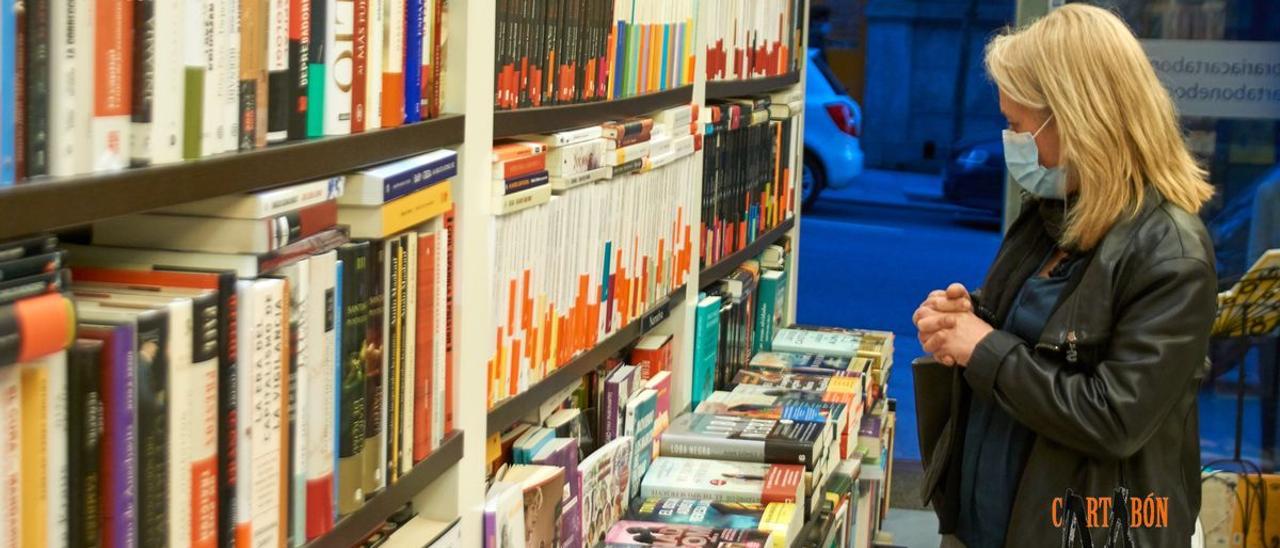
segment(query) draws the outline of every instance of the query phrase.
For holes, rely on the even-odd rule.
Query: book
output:
[[[239,506],[237,539],[254,538],[272,544],[283,543],[287,537],[287,517],[288,437],[287,433],[289,366],[291,352],[288,334],[289,310],[287,281],[265,278],[237,282],[237,325],[239,378],[254,380],[238,384],[238,408],[248,411],[238,418],[237,485],[240,500],[250,502]]]
[[[352,90],[357,84],[354,62],[353,38],[356,32],[356,0],[326,0],[325,14],[323,58],[324,72],[324,114],[323,135],[344,135],[352,132]]]
[[[675,546],[694,545],[721,548],[768,548],[781,545],[775,534],[765,531],[750,529],[723,529],[665,523],[624,520],[614,524],[607,534],[604,545],[607,548],[633,548],[664,545]]]
[[[381,239],[404,231],[410,228],[424,223],[434,217],[441,215],[452,207],[452,194],[450,181],[443,181],[424,189],[378,206],[339,206],[338,222],[350,226],[352,238]]]
[[[66,352],[59,352],[20,365],[21,419],[21,494],[21,534],[23,545],[40,546],[57,546],[66,544],[69,499],[67,491],[67,387],[68,377]]]
[[[857,440],[856,433],[852,429],[856,428],[857,420],[851,409],[857,407],[843,403],[823,401],[821,394],[779,389],[777,394],[737,392],[735,388],[735,392],[715,391],[694,410],[701,413],[758,419],[803,421],[816,423],[832,422],[833,436],[839,436],[837,441],[841,459],[848,458]],[[749,388],[747,384],[739,388]]]
[[[338,256],[343,265],[341,294],[343,306],[341,333],[341,361],[337,366],[338,390],[338,458],[337,481],[339,515],[345,515],[359,508],[364,499],[363,486],[367,415],[366,384],[366,339],[369,321],[370,277],[370,244],[366,242],[346,244],[338,249]]]
[[[788,289],[785,271],[764,269],[761,273],[758,284],[755,318],[756,322],[754,329],[752,348],[753,355],[763,351],[772,350],[773,334],[783,326],[784,309],[779,304],[785,305],[786,300],[785,296]]]
[[[136,399],[133,395],[137,381],[135,369],[137,332],[136,324],[120,323],[116,324],[82,324],[79,330],[81,337],[104,342],[104,355],[100,372],[103,383],[104,430],[102,436],[101,460],[99,466],[102,478],[101,497],[102,525],[100,539],[105,543],[115,545],[130,545],[138,540],[138,444],[127,441],[137,439]]]
[[[859,336],[834,332],[827,332],[789,328],[778,331],[773,341],[773,350],[784,352],[808,353],[826,356],[833,356],[849,358],[856,358],[861,340]]]
[[[583,531],[581,498],[583,489],[582,478],[578,467],[579,461],[579,441],[575,438],[558,438],[547,443],[530,461],[534,464],[559,467],[564,470],[564,480],[565,488],[558,515],[558,525],[559,537],[557,546],[565,548],[583,548]]]
[[[640,482],[646,472],[653,458],[654,436],[657,392],[647,389],[640,391],[627,402],[626,409],[626,416],[624,434],[632,438],[633,442],[630,481],[628,488],[628,497],[634,497],[638,491]]]
[[[498,481],[492,484],[488,491],[484,508],[484,548],[506,548],[524,546],[526,540],[523,491],[517,484]]]
[[[507,469],[501,481],[518,485],[523,492],[525,529],[524,546],[560,546],[558,534],[562,497],[565,491],[565,469],[555,466],[525,465],[516,465]]]
[[[341,205],[379,206],[422,190],[457,175],[457,152],[446,149],[441,149],[357,172],[347,177],[345,190],[338,199]]]
[[[100,540],[101,513],[98,505],[99,489],[102,479],[101,456],[104,428],[103,420],[104,398],[101,371],[105,348],[102,340],[78,339],[68,353],[67,421],[68,466],[67,475],[68,521],[67,546],[97,545]]]
[[[306,96],[306,137],[313,138],[325,135],[325,123],[329,110],[325,98],[329,84],[328,63],[330,59],[327,53],[330,42],[328,29],[331,24],[330,8],[336,9],[336,2],[332,0],[301,0],[309,3],[310,11],[310,25],[308,33],[306,76],[307,83]]]
[[[286,74],[287,100],[285,106],[288,112],[287,119],[287,140],[305,139],[308,135],[311,95],[312,33],[314,12],[313,5],[323,0],[289,0],[288,45],[288,66]]]
[[[262,219],[284,214],[338,199],[344,196],[347,185],[347,178],[343,176],[335,176],[323,179],[245,194],[233,194],[157,209],[152,213],[238,219]]]
[[[640,496],[703,499],[725,502],[746,502],[767,504],[775,502],[794,503],[805,500],[805,480],[804,467],[799,465],[734,462],[730,461],[695,459],[663,456],[654,461],[642,483]],[[797,511],[803,513],[803,508],[798,505]]]
[[[295,32],[291,20],[294,5],[300,4],[302,0],[268,0],[266,7],[266,38],[264,46],[266,51],[265,65],[266,79],[264,88],[266,97],[259,114],[266,113],[259,121],[259,125],[265,130],[266,142],[271,143],[283,142],[288,139],[290,119],[294,107],[289,102],[294,97],[295,89],[291,75],[291,67],[298,58],[293,43]]]
[[[600,429],[603,434],[603,440],[609,441],[625,434],[624,430],[626,414],[626,407],[634,391],[634,387],[639,384],[636,380],[636,366],[624,365],[615,370],[613,374],[606,380]]]
[[[243,43],[241,38],[242,30],[242,2],[259,2],[263,0],[232,0],[219,12],[222,18],[221,29],[225,35],[215,42],[217,54],[223,58],[220,74],[222,91],[220,102],[219,117],[224,123],[225,132],[222,136],[221,148],[223,152],[237,151],[241,143],[241,130],[246,110],[240,91],[243,72],[241,68]]]
[[[388,378],[388,360],[390,352],[388,322],[389,268],[391,260],[386,249],[391,240],[375,240],[369,242],[368,318],[365,331],[363,365],[365,369],[365,452],[362,468],[362,493],[367,498],[372,497],[385,486],[386,441],[387,391],[384,381]]]
[[[304,460],[306,489],[305,518],[305,540],[311,540],[332,529],[336,507],[334,496],[334,473],[336,429],[335,418],[335,378],[337,347],[336,327],[342,320],[342,311],[337,306],[337,292],[342,290],[337,281],[338,254],[335,250],[309,258],[310,282],[308,300],[311,306],[306,328],[308,332],[307,338],[306,359],[302,365],[306,372],[309,392],[304,420],[309,421],[308,445],[304,450],[306,456]]]
[[[75,337],[75,315],[72,302],[60,293],[46,293],[41,295],[0,304],[0,350],[0,366],[32,361],[67,348]]]
[[[446,522],[431,520],[420,514],[407,521],[391,534],[381,546],[385,548],[444,548],[461,546],[461,538],[460,517],[451,522]]]
[[[717,296],[702,296],[698,302],[695,314],[695,329],[692,399],[691,405],[695,407],[715,389],[715,377],[720,335],[721,331],[719,326],[721,297]]]
[[[382,93],[383,59],[382,55],[385,29],[383,18],[385,11],[381,5],[387,0],[369,0],[368,13],[367,47],[365,76],[366,82],[365,105],[365,118],[364,130],[371,130],[380,127],[381,115]],[[356,0],[358,5],[363,0]],[[359,48],[358,42],[354,47]]]
[[[24,39],[22,66],[17,68],[23,72],[24,98],[22,111],[24,130],[24,149],[15,151],[15,156],[20,155],[24,163],[20,177],[28,178],[46,175],[48,171],[48,144],[50,115],[49,104],[51,37],[49,0],[28,0],[24,5],[26,10],[22,30]]]
[[[43,255],[56,252],[59,248],[59,242],[57,236],[39,235],[0,244],[0,261],[6,262],[38,255]]]
[[[512,446],[512,456],[511,461],[516,464],[530,464],[534,455],[538,453],[545,445],[555,438],[555,431],[548,428],[533,427],[527,430],[516,440]]]
[[[96,60],[92,29],[95,21],[94,4],[90,2],[51,2],[49,6],[50,22],[50,45],[53,52],[49,59],[48,174],[61,177],[92,171],[91,131],[94,109],[94,85],[92,77]],[[192,40],[188,36],[187,48]]]
[[[338,223],[339,209],[336,201],[328,201],[280,215],[259,219],[233,219],[157,214],[140,214],[110,219],[94,224],[93,245],[183,250],[216,253],[249,254],[269,253],[296,243],[334,227]]]
[[[311,370],[304,365],[311,345],[320,343],[311,339],[309,326],[312,321],[320,321],[312,315],[311,286],[311,258],[306,258],[281,268],[269,277],[285,280],[287,319],[284,326],[284,337],[288,342],[283,358],[287,363],[287,410],[282,421],[282,458],[286,461],[285,492],[282,496],[282,521],[285,525],[285,543],[289,546],[300,546],[306,542],[305,528],[307,511],[307,478],[306,467],[307,449],[312,444],[310,422],[298,412],[315,406],[309,395],[309,386],[312,381]],[[326,376],[332,376],[330,370],[322,373]]]
[[[610,525],[622,517],[628,509],[629,499],[627,492],[630,483],[632,444],[631,438],[623,436],[604,444],[596,451],[581,461],[578,468],[583,487],[582,498],[583,546],[594,546],[603,540]]]
[[[798,70],[796,51],[801,49],[804,37],[797,23],[805,18],[801,7],[792,2],[742,2],[738,0],[717,0],[709,6],[713,13],[723,14],[720,24],[714,25],[706,39],[705,66],[707,80],[737,80],[779,75]]]
[[[73,264],[85,266],[140,265],[160,265],[193,269],[231,270],[240,278],[254,278],[305,257],[334,249],[350,240],[343,228],[338,228],[325,231],[274,251],[260,254],[211,253],[103,246],[65,245]]]
[[[440,399],[436,393],[436,388],[443,388],[437,381],[437,369],[444,365],[437,359],[437,346],[444,346],[438,341],[437,326],[437,306],[444,303],[439,303],[437,284],[443,273],[438,272],[439,255],[437,245],[441,235],[436,231],[425,231],[415,235],[418,240],[417,249],[416,315],[414,364],[412,410],[413,416],[413,463],[420,462],[435,448],[435,407]]]
[[[669,498],[646,498],[634,505],[628,516],[628,520],[724,529],[754,529],[779,533],[779,546],[790,546],[789,542],[797,536],[802,523],[793,520],[796,510],[794,503],[765,503],[723,502],[701,499]]]
[[[823,446],[830,438],[830,426],[820,422],[796,421],[789,419],[759,419],[728,415],[719,415],[694,412],[675,418],[661,439],[661,454],[667,456],[802,465],[812,470],[822,456]]]
[[[183,120],[185,107],[185,60],[183,54],[186,3],[181,1],[159,2],[147,0],[135,3],[133,17],[133,67],[130,139],[130,165],[135,167],[180,161],[183,157],[185,129]]]
[[[112,0],[97,3],[94,14],[96,24],[92,33],[95,45],[94,113],[90,128],[92,137],[91,148],[92,168],[97,171],[121,169],[129,165],[130,124],[133,65],[132,38],[134,31],[133,10],[135,3],[127,0]]]
[[[248,150],[267,145],[267,117],[269,101],[267,84],[268,72],[268,59],[271,49],[268,44],[271,31],[269,20],[272,0],[239,0],[237,37],[238,49],[238,101],[237,105],[238,137],[235,149]]]
[[[406,43],[406,27],[414,23],[413,14],[407,11],[406,0],[388,0],[382,3],[384,32],[381,52],[382,64],[381,86],[382,94],[380,127],[386,128],[399,126],[405,123],[405,109],[407,90],[405,86],[405,54],[412,49]],[[420,42],[412,45],[420,52],[421,48]],[[421,33],[420,21],[417,32]]]
[[[0,491],[0,532],[0,541],[9,546],[20,546],[22,542],[22,486],[23,482],[22,457],[22,426],[21,367],[16,364],[7,364],[0,367],[0,457],[0,484],[5,488]]]
[[[653,430],[653,437],[654,441],[652,454],[654,458],[658,457],[661,437],[670,424],[671,412],[670,396],[671,386],[671,373],[667,371],[660,371],[645,384],[645,389],[655,391],[655,416]]]
[[[427,33],[427,6],[430,2],[423,0],[401,0],[404,10],[403,37],[404,45],[402,58],[403,64],[401,71],[403,97],[400,106],[403,110],[404,116],[400,123],[412,123],[421,121],[422,117],[421,105],[423,101],[423,93],[424,38]],[[384,119],[388,113],[384,107]]]
[[[203,104],[201,110],[201,119],[200,156],[205,157],[226,151],[227,123],[223,110],[224,99],[227,92],[227,73],[230,69],[227,52],[227,42],[230,30],[227,26],[227,12],[231,7],[229,3],[212,0],[202,0],[201,20],[202,24],[202,41],[205,46]],[[238,72],[236,76],[238,94]]]
[[[637,342],[630,353],[630,361],[640,368],[642,379],[648,380],[658,373],[664,371],[670,371],[672,362],[671,335],[646,335]]]
[[[817,375],[831,375],[836,373],[856,371],[853,360],[847,357],[827,356],[789,352],[762,351],[753,355],[749,364],[751,368],[785,371]]]
[[[209,71],[210,43],[206,42],[205,29],[209,15],[205,0],[183,0],[182,21],[181,55],[183,70],[183,89],[181,118],[181,158],[186,161],[199,158],[204,154],[205,120],[204,112],[211,75]]]

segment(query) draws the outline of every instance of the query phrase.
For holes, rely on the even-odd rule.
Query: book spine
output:
[[[435,344],[436,266],[436,233],[419,235],[417,264],[418,274],[416,289],[418,295],[415,326],[416,340],[413,411],[414,415],[413,450],[413,459],[415,463],[425,459],[432,449],[432,410]]]
[[[433,8],[433,14],[431,18],[432,26],[432,40],[430,44],[430,55],[429,80],[426,80],[430,100],[427,108],[428,112],[422,117],[427,118],[437,118],[442,111],[443,61],[443,50],[444,8],[446,0],[431,0]]]
[[[48,174],[48,157],[50,113],[50,49],[52,42],[50,23],[50,0],[26,0],[26,21],[25,44],[26,60],[24,68],[26,89],[25,113],[26,147],[24,151],[24,177],[35,177]]]
[[[369,286],[369,260],[368,243],[340,247],[340,257],[343,263],[342,298],[344,311],[342,329],[342,360],[338,368],[339,391],[338,468],[338,513],[344,516],[358,509],[363,502],[363,481],[367,414],[366,395],[366,354],[365,341],[369,321],[368,308]]]
[[[354,9],[353,18],[352,56],[350,61],[352,70],[350,117],[350,133],[359,133],[365,130],[368,87],[369,50],[369,19],[370,2],[375,0],[351,0]]]
[[[307,451],[306,538],[311,540],[332,529],[334,510],[333,468],[335,431],[334,409],[335,328],[341,312],[336,309],[336,294],[341,288],[336,286],[336,253],[329,252],[311,258],[311,290],[309,295],[311,318],[308,322],[309,331],[307,353],[309,357],[304,365],[309,369],[308,381],[311,393],[306,415],[311,427]]]
[[[307,62],[306,68],[307,78],[306,105],[306,137],[311,138],[326,135],[325,126],[328,113],[326,102],[326,93],[329,83],[327,50],[330,45],[327,32],[332,22],[330,9],[336,6],[336,0],[300,0],[310,5],[310,23]]]
[[[94,116],[92,124],[92,146],[93,168],[98,171],[120,169],[128,166],[128,152],[131,117],[133,12],[134,2],[127,0],[104,0],[97,2],[96,21],[94,36],[96,58],[94,74]]]
[[[155,62],[156,66],[155,95],[153,102],[152,118],[151,161],[156,164],[165,164],[182,160],[185,134],[184,120],[186,84],[184,73],[185,61],[183,49],[186,41],[183,31],[188,0],[157,2],[155,8],[157,31]]]
[[[12,166],[12,175],[6,174],[5,180],[12,182],[21,181],[25,176],[26,120],[26,95],[27,60],[26,51],[26,13],[25,4],[21,1],[15,1],[11,8],[6,7],[4,17],[11,33],[0,32],[4,59],[1,87],[8,88],[0,91],[0,95],[5,98],[3,120],[10,120],[11,127],[4,128],[12,131],[2,143],[4,150],[2,159],[7,165],[0,165],[0,173],[7,172]]]
[[[94,56],[92,52],[93,3],[86,0],[65,0],[51,3],[50,11],[51,46],[49,92],[49,130],[48,159],[49,175],[66,176],[89,171],[88,152],[90,141],[89,125],[92,117],[93,103],[92,77]]]
[[[287,140],[299,140],[307,137],[310,85],[311,45],[311,31],[313,24],[312,0],[288,0],[289,8],[288,41],[287,97],[285,106],[287,111]]]
[[[185,4],[182,19],[182,48],[183,78],[181,155],[184,160],[198,159],[201,155],[203,132],[203,109],[206,89],[208,46],[205,41],[204,30],[206,12],[204,0],[182,0]]]
[[[103,427],[103,398],[99,366],[103,346],[100,341],[80,339],[70,352],[68,368],[67,417],[68,468],[67,475],[69,508],[67,546],[95,546],[99,545],[100,525],[99,489],[102,480],[99,472]]]
[[[447,228],[435,233],[435,257],[434,324],[431,329],[432,336],[434,340],[431,385],[431,448],[437,448],[443,440],[444,435],[452,428],[450,419],[452,399],[448,384],[452,381],[449,370],[449,343],[447,339],[449,331],[449,277],[451,273],[448,267],[449,256],[449,237]]]
[[[237,400],[237,409],[245,411],[235,422],[236,451],[234,470],[236,477],[235,488],[237,503],[235,507],[235,533],[229,540],[231,546],[249,545],[253,536],[253,472],[254,468],[251,432],[254,414],[252,396],[259,350],[254,331],[263,327],[260,318],[262,303],[261,288],[256,287],[256,281],[249,280],[236,282],[237,292],[236,305],[238,309],[237,326],[238,352],[236,361],[238,369]]]
[[[136,383],[133,397],[137,398],[138,452],[138,545],[154,546],[166,544],[167,540],[168,468],[170,464],[167,452],[170,436],[167,410],[170,403],[166,397],[167,376],[170,375],[168,357],[164,349],[168,347],[169,332],[166,315],[159,311],[139,316],[138,321],[135,372]]]
[[[47,423],[46,409],[51,395],[49,383],[50,368],[44,359],[17,365],[20,369],[21,419],[21,436],[20,467],[22,476],[20,518],[22,546],[45,546],[49,544],[46,519],[49,505],[48,476],[51,472],[45,463],[48,458],[46,440],[51,425]]]
[[[267,50],[266,68],[267,72],[267,89],[266,141],[271,144],[286,141],[289,135],[290,119],[294,109],[291,101],[296,90],[296,81],[291,77],[295,71],[292,67],[297,61],[295,42],[291,20],[291,9],[302,0],[269,0],[267,29],[269,33],[266,44]]]
[[[369,0],[367,54],[365,108],[365,130],[372,130],[381,126],[383,61],[384,21],[384,4],[386,0]]]
[[[223,45],[219,52],[224,58],[224,70],[222,74],[221,118],[226,129],[221,150],[227,152],[240,149],[242,127],[246,125],[245,115],[251,112],[255,118],[251,121],[256,129],[256,110],[246,111],[245,102],[251,100],[256,106],[257,96],[247,98],[242,96],[242,30],[243,4],[259,2],[263,0],[217,0],[227,4],[223,12]]]
[[[220,352],[221,348],[219,299],[216,293],[211,293],[206,297],[193,300],[191,341],[192,349],[192,365],[189,376],[190,385],[187,404],[192,427],[188,432],[179,432],[189,440],[189,471],[191,518],[189,539],[182,541],[195,548],[212,548],[216,546],[218,535],[218,439],[219,419],[218,410],[219,388],[218,384]]]
[[[0,367],[0,488],[0,530],[0,544],[7,546],[22,546],[22,539],[22,454],[21,367],[17,364],[8,364]]]
[[[404,48],[402,76],[403,102],[404,116],[403,123],[414,123],[422,120],[420,105],[422,101],[423,61],[423,45],[426,21],[426,0],[393,0],[393,4],[397,1],[402,1],[405,9],[404,36]]]
[[[166,449],[167,468],[165,478],[168,502],[166,506],[167,521],[166,527],[168,545],[185,545],[191,542],[194,504],[191,465],[195,441],[191,433],[198,432],[200,426],[193,414],[195,410],[191,403],[197,393],[193,349],[194,336],[193,309],[189,301],[168,306],[167,345],[162,351],[166,353],[168,370],[163,390],[166,401],[166,424],[168,435]]]
[[[387,482],[392,483],[398,479],[398,467],[394,463],[400,448],[400,434],[401,414],[400,402],[401,384],[402,318],[399,313],[404,295],[399,291],[403,275],[402,238],[396,237],[387,240],[385,247],[386,267],[384,277],[386,299],[384,353],[386,357],[382,379],[386,412],[382,427],[385,432],[385,457],[380,461]]]
[[[130,166],[150,166],[152,155],[151,147],[152,143],[153,112],[156,96],[156,81],[157,37],[156,4],[154,0],[135,0],[133,10],[133,19],[132,51],[133,57],[131,123],[129,134],[130,144]]]
[[[418,294],[417,289],[419,271],[417,263],[419,242],[417,234],[412,232],[403,236],[405,244],[404,278],[401,290],[405,297],[403,305],[403,370],[401,374],[402,396],[401,395],[402,431],[401,452],[399,456],[402,477],[410,473],[414,464],[413,453],[416,415],[413,410],[416,397],[416,335]]]
[[[386,293],[388,276],[387,265],[389,261],[386,248],[381,241],[373,241],[370,248],[368,315],[365,345],[371,355],[365,360],[366,394],[365,453],[362,483],[365,496],[370,497],[384,486],[385,440],[384,420],[386,409],[384,377],[387,369],[388,349],[386,343],[387,328]]]
[[[238,490],[239,478],[236,466],[239,448],[238,430],[239,376],[238,364],[239,356],[239,297],[235,273],[225,271],[217,274],[218,315],[217,346],[218,355],[217,386],[217,488],[217,545],[221,548],[235,547],[238,518]]]
[[[443,250],[438,252],[436,257],[444,263],[437,265],[437,282],[440,283],[440,272],[444,273],[443,283],[444,297],[437,307],[442,308],[437,319],[437,325],[444,325],[444,340],[442,345],[438,344],[444,348],[443,360],[436,363],[443,363],[444,369],[443,375],[437,375],[437,380],[443,380],[443,409],[438,413],[443,419],[437,430],[437,445],[446,433],[453,431],[454,423],[455,395],[454,346],[455,334],[454,315],[456,247],[456,228],[454,212],[450,210],[443,215],[443,241],[437,243],[443,245]]]
[[[619,409],[619,402],[620,396],[619,392],[621,388],[619,384],[610,382],[606,384],[604,402],[604,412],[602,416],[604,423],[602,430],[604,433],[604,438],[601,442],[607,442],[617,438],[619,434],[619,427],[617,414],[615,410]]]
[[[223,152],[223,145],[226,129],[226,122],[222,115],[222,98],[225,92],[223,81],[226,69],[224,53],[226,34],[224,11],[229,9],[226,3],[218,0],[201,0],[203,8],[201,19],[204,75],[203,100],[201,108],[201,124],[200,153],[202,157]]]
[[[382,56],[382,81],[381,126],[387,128],[402,125],[405,121],[405,78],[406,28],[406,0],[385,0],[383,17],[384,29]]]
[[[352,133],[352,123],[353,89],[357,80],[354,57],[353,42],[355,35],[356,0],[328,0],[324,55],[326,69],[324,135],[344,135]]]
[[[104,542],[112,546],[136,546],[139,538],[139,454],[136,388],[136,348],[137,332],[135,326],[122,326],[115,329],[110,345],[111,353],[105,362],[106,398],[104,405],[106,412],[105,446],[102,452],[101,467],[106,477],[103,486]]]
[[[267,41],[271,31],[269,13],[275,0],[239,0],[239,96],[238,109],[239,135],[237,149],[244,150],[265,146],[269,92],[266,86],[267,58],[271,50]]]

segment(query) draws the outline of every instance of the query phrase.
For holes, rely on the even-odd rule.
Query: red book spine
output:
[[[22,181],[26,175],[27,124],[26,89],[27,85],[26,38],[26,15],[23,3],[19,2],[14,5],[13,9],[16,20],[15,28],[16,32],[14,83],[14,164],[15,169],[14,176],[14,181]]]
[[[431,444],[433,432],[430,412],[433,387],[431,382],[436,364],[434,359],[435,337],[435,296],[436,277],[435,268],[436,256],[435,252],[436,234],[419,235],[418,251],[417,308],[416,361],[414,375],[414,400],[413,404],[414,422],[414,438],[413,459],[415,463],[425,459],[432,449]]]
[[[366,103],[368,90],[367,79],[369,49],[368,44],[369,20],[369,0],[355,0],[353,52],[352,68],[353,72],[352,90],[351,127],[351,133],[359,133],[364,131],[366,123]]]
[[[546,154],[539,154],[537,155],[519,159],[506,161],[503,166],[503,179],[512,179],[540,172],[546,169]]]
[[[454,331],[453,312],[454,308],[455,264],[455,238],[456,227],[454,213],[452,209],[444,215],[444,224],[448,234],[446,244],[447,253],[446,280],[446,293],[445,360],[445,373],[446,384],[444,388],[445,404],[445,432],[453,432],[454,386],[454,356],[453,351]]]
[[[263,228],[267,233],[268,238],[272,243],[271,249],[278,249],[329,229],[337,225],[338,209],[336,200],[330,200],[292,212],[263,220]]]

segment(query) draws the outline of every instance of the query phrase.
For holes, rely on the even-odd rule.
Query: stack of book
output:
[[[8,125],[0,133],[0,185],[44,175],[62,176],[180,161],[295,139],[354,133],[397,126],[440,115],[445,0],[208,0],[69,2],[44,0],[21,4],[3,15],[4,73],[0,79],[0,117]],[[20,64],[12,57],[14,49],[25,53]]]
[[[692,264],[691,219],[693,191],[687,183],[697,168],[690,157],[697,148],[692,106],[663,111],[653,117],[565,132],[541,138],[526,137],[495,147],[495,176],[516,175],[494,183],[504,188],[500,198],[521,200],[522,193],[543,191],[513,187],[526,170],[538,170],[534,176],[547,181],[546,171],[557,170],[562,182],[579,174],[603,172],[604,179],[574,184],[541,194],[544,203],[515,204],[525,208],[497,218],[495,266],[498,283],[494,287],[495,354],[489,366],[489,404],[521,393],[578,354],[637,319],[683,284]]]
[[[71,302],[64,293],[68,279],[57,237],[40,236],[0,244],[0,353],[0,546],[62,545],[98,534],[94,523],[76,523],[80,508],[96,508],[96,501],[81,501],[67,497],[69,471],[84,463],[74,436],[93,437],[83,429],[69,434],[68,427],[81,424],[89,418],[68,413],[68,394],[80,384],[80,373],[67,365],[75,337],[76,314]]]
[[[500,0],[497,5],[494,107],[503,110],[608,100],[656,92],[692,84],[695,64],[694,4],[674,0],[534,0],[530,1]]]
[[[772,97],[760,97],[716,103],[708,106],[703,117],[706,128],[702,193],[702,244],[700,254],[703,266],[714,264],[726,256],[742,249],[767,230],[781,223],[794,212],[795,175],[798,162],[797,148],[802,142],[796,117],[801,114],[803,99],[789,91]]]
[[[545,145],[535,141],[504,141],[495,143],[492,153],[494,189],[494,214],[504,215],[546,203],[550,199],[552,188],[549,183],[547,149]]]
[[[708,13],[717,14],[706,22],[706,81],[747,79],[781,75],[798,70],[803,60],[802,46],[804,38],[805,3],[795,0],[709,0]]]
[[[67,245],[80,328],[69,361],[73,369],[97,374],[72,377],[83,385],[71,393],[71,406],[102,402],[102,434],[91,448],[76,444],[84,460],[102,465],[71,470],[72,500],[105,497],[98,516],[79,515],[70,522],[101,520],[103,539],[137,539],[139,544],[205,546],[250,534],[270,544],[298,546],[329,531],[339,517],[350,513],[433,451],[452,428],[451,376],[452,237],[448,180],[456,171],[456,155],[444,150],[337,178],[188,204],[95,224],[89,245]],[[72,412],[72,420],[88,420],[92,413]]]
[[[411,505],[407,505],[392,515],[379,527],[354,546],[358,548],[458,548],[462,546],[460,517],[449,522],[434,520],[415,512]]]

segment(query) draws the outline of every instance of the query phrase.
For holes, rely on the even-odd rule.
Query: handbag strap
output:
[[[1129,518],[1130,499],[1127,488],[1122,485],[1115,488],[1112,498],[1112,502],[1108,521],[1109,525],[1107,548],[1135,548],[1135,544],[1130,527]]]
[[[1088,530],[1083,498],[1073,490],[1068,487],[1064,500],[1064,512],[1061,548],[1092,548],[1092,540]]]

